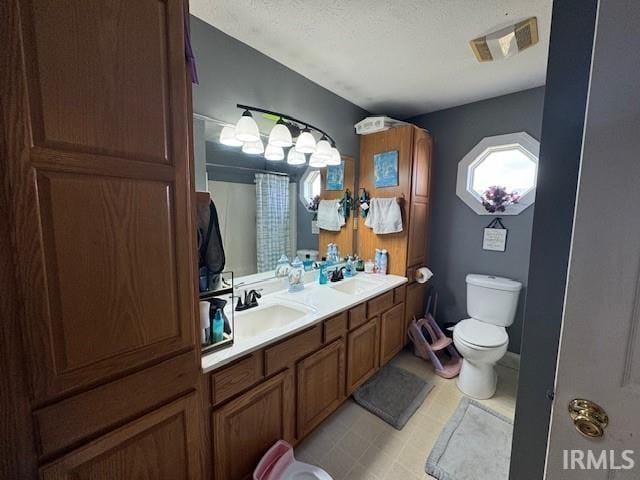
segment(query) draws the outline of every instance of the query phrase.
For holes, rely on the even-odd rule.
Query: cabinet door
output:
[[[340,339],[323,348],[314,354],[299,362],[297,366],[297,428],[298,438],[304,437],[308,433],[337,408],[345,398],[345,344],[344,339]]]
[[[23,327],[27,342],[27,355],[32,368],[31,382],[36,404],[42,404],[102,383],[196,347],[194,334],[195,266],[193,218],[190,201],[189,129],[191,114],[184,54],[183,1],[129,0],[34,0],[21,3],[11,27],[20,26],[14,37],[23,43],[12,51],[22,56],[11,93],[19,108],[12,112],[10,178],[16,227],[17,261],[26,314]]]
[[[405,330],[413,318],[419,318],[423,316],[425,312],[426,295],[427,289],[427,284],[420,284],[415,282],[407,286],[406,295],[405,320]],[[404,340],[405,344],[407,340],[405,336]]]
[[[239,480],[249,477],[265,452],[278,440],[283,439],[289,442],[293,442],[295,413],[293,379],[292,371],[288,369],[254,388],[213,413],[213,463],[216,480]]]
[[[199,450],[193,447],[199,440],[198,428],[200,428],[196,396],[192,393],[154,411],[105,435],[51,463],[40,468],[40,475],[43,480],[124,480],[137,478],[160,479],[202,479],[198,454]]]
[[[414,139],[411,205],[407,253],[407,263],[408,267],[425,265],[428,259],[429,239],[431,172],[432,142],[430,135],[423,130],[416,129]]]
[[[402,349],[405,343],[404,341],[405,329],[404,304],[398,304],[380,316],[380,364],[384,365],[396,354]]]
[[[352,332],[348,334],[347,357],[347,394],[351,393],[377,371],[379,364],[379,322],[378,317],[374,317],[365,324]]]

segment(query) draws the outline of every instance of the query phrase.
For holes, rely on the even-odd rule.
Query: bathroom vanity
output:
[[[279,438],[295,444],[311,432],[353,392],[404,347],[406,324],[414,313],[405,309],[407,279],[403,276],[361,275],[330,285],[307,284],[304,291],[292,294],[283,291],[268,294],[254,311],[240,312],[236,317],[236,327],[241,334],[243,322],[257,324],[249,336],[237,335],[233,347],[203,357],[203,391],[208,392],[205,412],[212,451],[212,468],[216,480],[239,479],[249,475],[265,451]],[[289,319],[284,325],[273,326],[271,322],[275,317]]]

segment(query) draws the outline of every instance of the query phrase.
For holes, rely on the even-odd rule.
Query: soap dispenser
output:
[[[354,276],[355,272],[354,264],[351,256],[348,256],[346,264],[344,270],[344,276],[345,278],[349,278]]]
[[[289,292],[291,293],[300,291],[304,289],[304,269],[303,264],[299,257],[295,257],[295,258],[291,265],[291,268],[288,274]]]

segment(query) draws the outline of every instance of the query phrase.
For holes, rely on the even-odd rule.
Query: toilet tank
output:
[[[470,274],[466,276],[467,290],[467,312],[471,317],[484,322],[504,327],[509,326],[513,323],[517,307],[519,294],[522,287],[521,283],[507,278],[476,274]]]

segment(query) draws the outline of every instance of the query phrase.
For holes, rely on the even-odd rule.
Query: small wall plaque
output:
[[[508,231],[502,223],[500,218],[496,218],[484,229],[483,244],[482,249],[490,251],[495,251],[504,252],[506,248],[507,235]]]

